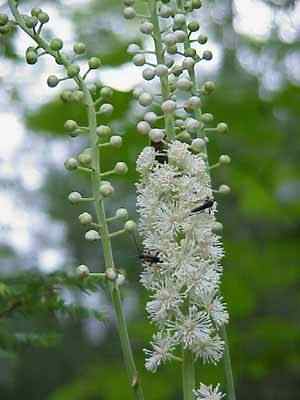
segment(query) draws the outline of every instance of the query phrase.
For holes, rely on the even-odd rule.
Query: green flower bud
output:
[[[80,223],[84,225],[90,225],[88,224],[92,223],[93,219],[91,215],[92,214],[90,214],[86,212],[85,212],[81,214],[80,214],[78,218]]]
[[[114,172],[118,175],[125,175],[128,171],[128,167],[126,163],[124,162],[117,162],[114,168]]]
[[[47,85],[52,88],[53,88],[57,86],[59,82],[59,78],[55,75],[50,75],[47,79]]]
[[[67,120],[64,125],[64,127],[68,132],[72,132],[78,128],[78,125],[76,121],[72,120]]]
[[[33,8],[31,11],[31,15],[35,17],[36,17],[42,12],[41,8]]]
[[[175,31],[176,38],[176,42],[179,43],[184,43],[185,39],[186,41],[187,36],[186,32],[185,32],[181,30],[176,30],[178,31]]]
[[[172,10],[169,6],[163,5],[160,8],[159,13],[160,17],[165,18],[169,18],[172,14]]]
[[[137,130],[140,134],[145,135],[146,135],[150,132],[151,128],[150,124],[148,122],[144,121],[140,121],[137,125]]]
[[[56,51],[58,51],[62,49],[63,47],[63,42],[62,40],[58,38],[55,38],[50,41],[50,46],[51,50]]]
[[[99,233],[95,230],[90,230],[85,233],[85,239],[89,241],[95,241],[100,239],[100,237]]]
[[[211,51],[209,50],[205,50],[202,55],[202,58],[208,61],[212,59],[213,57],[213,55]]]
[[[222,232],[223,230],[223,224],[219,222],[216,221],[216,223],[215,221],[212,227],[212,232],[216,234],[218,234]]]
[[[126,6],[133,6],[135,2],[135,0],[123,0],[123,4]]]
[[[74,100],[74,101],[78,102],[82,102],[84,100],[84,96],[85,97],[83,92],[79,90],[75,90],[72,95],[72,96]]]
[[[127,49],[127,53],[131,55],[135,55],[136,54],[141,50],[140,46],[134,43],[133,43],[129,45]]]
[[[174,22],[178,28],[179,27],[180,27],[184,25],[186,21],[186,18],[184,14],[179,13],[174,16]]]
[[[194,133],[200,128],[200,124],[199,121],[193,118],[187,118],[185,122],[185,126],[188,133]]]
[[[99,58],[95,57],[91,57],[88,62],[89,68],[92,69],[98,69],[101,65],[101,60]]]
[[[102,89],[101,87],[100,94],[104,99],[108,99],[112,97],[113,95],[113,90],[109,87],[103,87]]]
[[[190,79],[186,78],[180,78],[182,79],[178,79],[176,83],[176,87],[181,90],[185,91],[189,91],[192,87],[193,85]]]
[[[78,42],[74,44],[73,49],[74,53],[78,55],[84,54],[86,50],[86,46],[85,44],[81,42]]]
[[[102,196],[107,197],[111,196],[114,192],[114,189],[112,185],[108,182],[104,182],[100,185],[100,189],[99,190]]]
[[[184,57],[182,64],[183,68],[190,70],[193,69],[193,68],[195,64],[195,60],[191,57],[186,57],[185,59]]]
[[[25,24],[27,28],[31,29],[37,25],[38,23],[38,21],[37,17],[24,16],[24,18]]]
[[[26,62],[31,65],[35,64],[37,63],[38,57],[37,52],[33,50],[31,50],[26,52]]]
[[[81,201],[82,197],[82,195],[78,192],[71,192],[68,197],[69,201],[74,204],[79,203]]]
[[[97,93],[98,88],[96,84],[93,83],[89,85],[88,88],[90,92],[92,95],[96,95]]]
[[[99,110],[100,113],[109,116],[112,114],[114,109],[112,105],[108,103],[103,103],[105,104],[102,104]]]
[[[199,30],[200,27],[198,22],[196,21],[192,21],[188,23],[188,28],[191,32],[195,32]]]
[[[194,58],[196,55],[197,54],[195,49],[193,48],[187,48],[189,49],[185,49],[184,53],[185,57],[190,57]]]
[[[226,185],[224,185],[224,184],[220,186],[218,190],[220,194],[229,194],[231,191],[230,187]]]
[[[222,164],[228,164],[232,161],[231,160],[230,156],[226,155],[221,155],[219,158],[219,163]]]
[[[195,9],[200,9],[202,7],[202,3],[201,0],[192,0],[192,8]]]
[[[171,46],[168,46],[167,49],[167,53],[171,55],[175,55],[177,52],[177,46],[175,45]]]
[[[174,33],[170,33],[166,34],[163,38],[163,42],[164,42],[166,46],[170,47],[171,46],[176,45],[177,41],[176,34]]]
[[[149,131],[149,136],[152,141],[156,143],[159,143],[163,139],[165,135],[163,130],[155,128],[156,129],[151,129],[150,133]]]
[[[223,134],[228,132],[228,125],[226,123],[222,122],[218,124],[216,130],[217,128],[217,132]]]
[[[120,148],[122,145],[122,143],[123,141],[121,136],[113,136],[110,138],[110,142],[111,146],[112,146],[116,148]]]
[[[98,136],[111,135],[112,131],[112,130],[109,126],[105,125],[101,125],[96,128],[96,133]]]
[[[213,92],[215,89],[215,83],[211,81],[206,81],[208,82],[205,82],[203,86],[203,91],[204,89],[205,94],[209,94]]]
[[[160,77],[168,75],[168,67],[166,65],[160,64],[155,68],[155,71],[156,75]]]
[[[142,74],[144,79],[148,81],[152,80],[155,77],[156,73],[155,69],[151,67],[148,67],[144,69]]]
[[[76,275],[80,277],[80,278],[84,278],[88,276],[89,276],[90,271],[88,267],[85,265],[79,265],[76,269]]]
[[[140,27],[140,31],[145,34],[151,34],[153,31],[154,27],[152,23],[147,21],[143,23],[142,23]]]
[[[163,102],[161,106],[162,111],[166,114],[173,113],[176,109],[176,102],[172,100],[167,100]]]
[[[133,64],[137,66],[143,66],[145,64],[146,60],[144,55],[142,54],[136,54],[133,58]]]
[[[115,214],[117,218],[123,219],[127,219],[128,217],[128,213],[127,209],[123,208],[119,208],[121,209],[116,210],[116,213]]]
[[[64,164],[66,169],[69,170],[76,170],[78,166],[78,161],[74,158],[68,158],[70,159],[66,160]]]
[[[89,166],[90,165],[92,161],[92,157],[89,151],[86,150],[82,152],[78,157],[79,162],[84,165],[87,166]]]
[[[177,135],[176,138],[183,142],[188,143],[192,142],[191,141],[191,136],[187,131],[183,131]]]
[[[62,101],[67,102],[71,102],[73,99],[73,95],[71,91],[69,90],[64,90],[61,94],[60,96]]]
[[[0,17],[0,26],[4,26],[8,23],[9,19],[7,15],[6,14],[2,14],[1,12]]]
[[[199,44],[203,45],[207,43],[208,39],[206,35],[201,34],[197,37],[199,38],[197,39]]]
[[[125,7],[123,11],[123,14],[124,18],[130,20],[130,19],[134,19],[136,16],[136,12],[134,8],[132,7]]]
[[[205,114],[202,114],[200,118],[201,118],[201,121],[205,122],[203,123],[208,123],[213,121],[214,120],[214,116],[212,114],[208,113],[203,113]]]
[[[150,125],[154,125],[156,122],[158,117],[156,113],[151,111],[146,113],[145,112],[144,119],[144,120],[150,124]]]
[[[191,96],[184,105],[184,107],[188,110],[195,110],[200,108],[201,106],[201,99],[197,96]]]
[[[193,151],[198,152],[202,151],[205,147],[206,145],[205,141],[201,138],[197,138],[192,141],[191,147]]]
[[[149,93],[145,92],[141,94],[138,99],[139,104],[145,107],[151,105],[153,101],[153,96]]]
[[[72,78],[78,75],[80,71],[80,67],[76,64],[72,64],[67,67],[67,75],[71,78]]]
[[[49,22],[49,15],[45,12],[41,11],[37,16],[37,17],[41,24],[45,24],[45,23]]]
[[[135,232],[137,230],[137,226],[135,222],[133,220],[129,220],[125,223],[124,228],[127,232]]]
[[[11,28],[10,24],[6,24],[8,25],[0,26],[0,34],[1,34],[5,35],[10,33],[11,29]]]

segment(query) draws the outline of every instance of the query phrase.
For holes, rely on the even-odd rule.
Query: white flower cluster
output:
[[[139,230],[142,236],[145,252],[143,256],[144,269],[141,275],[141,281],[145,288],[151,292],[151,298],[146,307],[150,318],[159,330],[153,335],[152,350],[146,350],[146,369],[155,372],[160,365],[176,356],[176,350],[184,348],[192,351],[196,358],[200,358],[205,362],[215,363],[222,357],[224,344],[218,333],[219,327],[228,322],[228,314],[219,291],[219,286],[222,269],[220,262],[223,256],[223,249],[218,236],[215,232],[216,220],[214,215],[216,211],[215,203],[210,207],[196,212],[198,206],[213,198],[206,161],[200,156],[192,153],[187,144],[177,141],[170,142],[164,155],[168,162],[159,162],[157,158],[162,157],[153,147],[145,147],[137,161],[137,169],[141,176],[141,182],[137,185],[138,193],[138,209],[140,216]],[[206,397],[210,399],[220,399],[217,397]]]
[[[222,394],[219,390],[219,385],[218,385],[214,388],[213,389],[212,385],[208,386],[201,384],[199,389],[195,390],[194,392],[196,399],[197,400],[220,400],[224,398],[224,394]]]

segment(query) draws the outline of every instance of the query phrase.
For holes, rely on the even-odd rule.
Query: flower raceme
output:
[[[152,293],[146,307],[150,320],[158,327],[152,342],[152,350],[146,350],[146,368],[154,372],[163,363],[173,358],[179,348],[189,349],[196,358],[202,359],[204,363],[209,362],[215,363],[222,357],[224,344],[218,333],[220,327],[228,322],[228,313],[219,292],[219,288],[222,271],[221,260],[224,254],[220,239],[216,232],[220,226],[215,217],[216,209],[215,203],[209,208],[196,212],[191,211],[208,198],[212,198],[212,192],[206,160],[199,154],[192,154],[188,144],[176,140],[170,142],[167,147],[167,163],[157,162],[157,151],[152,147],[145,147],[137,161],[137,169],[141,175],[141,182],[137,185],[138,193],[138,209],[140,216],[139,231],[142,236],[145,252],[156,255],[155,262],[144,259],[144,269],[141,275],[141,283]]]

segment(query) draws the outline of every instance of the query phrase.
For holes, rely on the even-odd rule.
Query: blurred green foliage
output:
[[[235,49],[225,45],[224,61],[216,79],[218,90],[205,102],[205,110],[213,113],[218,121],[226,121],[230,127],[230,135],[222,137],[211,137],[209,151],[212,162],[220,153],[231,154],[232,165],[216,172],[213,177],[214,184],[228,183],[232,188],[231,196],[219,199],[219,218],[224,224],[224,243],[225,249],[223,293],[231,314],[229,329],[233,364],[237,385],[238,399],[277,400],[295,400],[300,390],[300,335],[299,312],[300,302],[299,279],[300,188],[299,87],[288,78],[280,89],[262,97],[261,76],[247,73],[237,61],[238,46],[247,46],[259,55],[269,51],[279,59],[300,44],[281,42],[275,29],[271,38],[263,43],[238,35],[232,28],[232,1],[226,1],[227,10],[221,24],[212,19],[212,27],[216,40],[225,41],[223,34],[230,31],[238,43]],[[84,320],[56,322],[63,334],[61,341],[52,349],[27,347],[20,350],[17,358],[0,357],[0,399],[63,400],[130,399],[130,391],[127,386],[125,370],[121,362],[120,347],[113,322],[106,325],[99,340],[92,341],[86,333]],[[128,238],[123,238],[115,247],[117,261],[128,273],[129,283],[124,292],[124,298],[137,304],[128,315],[131,336],[148,399],[157,400],[176,400],[181,398],[180,369],[176,366],[166,366],[154,375],[145,372],[143,365],[143,350],[151,338],[152,326],[147,322],[144,307],[147,295],[138,284],[139,265],[135,249]],[[105,63],[116,66],[128,61],[125,49],[130,38],[111,30],[112,21],[121,21],[121,5],[114,1],[93,1],[81,9],[68,10],[78,29],[77,34],[80,39],[88,41],[90,51],[96,48]],[[77,177],[68,175],[62,169],[50,169],[43,191],[49,200],[49,215],[55,220],[63,221],[67,227],[67,240],[66,245],[78,263],[85,262],[97,270],[99,266],[98,248],[82,241],[83,230],[78,226],[77,216],[81,210],[67,203],[66,198],[69,191],[79,187],[88,192],[89,185],[84,176]],[[130,111],[134,103],[130,93],[116,92],[113,99],[115,107],[114,122],[124,137],[125,146],[112,154],[107,152],[102,159],[104,169],[110,169],[120,159],[128,162],[131,171],[126,178],[116,182],[119,194],[108,205],[109,211],[125,204],[134,213],[134,183],[138,177],[134,171],[134,161],[146,141],[135,133],[135,121]],[[84,111],[76,106],[63,104],[58,98],[27,114],[25,121],[28,128],[41,135],[48,134],[68,145],[70,139],[64,133],[63,126],[66,116],[85,123]],[[223,381],[222,367],[205,367],[198,365],[198,378],[209,383]],[[5,56],[16,56],[12,46],[4,52]],[[34,327],[46,327],[46,322],[29,322]],[[18,327],[26,322],[17,320],[11,323]],[[293,2],[283,2],[282,6],[291,7]],[[277,8],[278,2],[265,1]],[[210,7],[216,7],[218,2],[210,1]],[[63,10],[64,2],[60,0],[60,5]]]

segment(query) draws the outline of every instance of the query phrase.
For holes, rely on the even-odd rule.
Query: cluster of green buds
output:
[[[206,158],[206,145],[209,140],[209,135],[213,133],[225,134],[229,130],[226,123],[220,122],[213,126],[214,116],[210,113],[203,112],[203,97],[213,94],[216,84],[212,81],[206,81],[199,85],[197,78],[197,71],[198,65],[213,58],[212,52],[206,49],[199,51],[200,45],[205,45],[208,41],[207,36],[200,32],[200,25],[193,17],[193,11],[201,8],[202,4],[200,0],[160,0],[151,0],[147,2],[148,15],[139,15],[135,8],[134,0],[124,0],[123,14],[126,19],[140,18],[140,30],[142,34],[152,38],[153,48],[143,48],[134,42],[128,46],[128,52],[132,57],[133,64],[143,68],[142,76],[146,82],[153,81],[152,85],[144,85],[135,89],[132,94],[137,101],[145,110],[142,120],[137,123],[137,130],[140,134],[148,136],[152,143],[160,144],[161,149],[167,141],[178,140],[188,143],[193,153],[201,153],[202,158]],[[230,157],[222,155],[217,163],[213,167],[230,163]],[[157,93],[155,86],[156,81],[160,83],[161,90]]]
[[[79,215],[79,222],[88,228],[84,238],[89,241],[102,240],[107,278],[119,284],[124,282],[124,274],[115,267],[111,249],[111,238],[135,230],[135,222],[128,220],[128,211],[122,208],[118,209],[112,217],[106,217],[104,201],[114,194],[114,187],[108,179],[114,175],[124,175],[129,171],[125,162],[117,162],[111,170],[102,172],[100,161],[100,153],[107,148],[120,148],[122,144],[122,136],[114,133],[112,127],[106,122],[113,113],[114,109],[111,103],[113,92],[111,88],[103,85],[97,81],[94,83],[86,82],[90,72],[101,68],[101,60],[97,57],[91,57],[87,59],[87,64],[85,71],[81,71],[78,61],[86,52],[86,44],[79,42],[75,43],[70,51],[65,51],[63,39],[56,37],[45,40],[43,36],[43,26],[49,22],[50,18],[48,14],[40,8],[33,8],[28,16],[19,12],[17,2],[10,0],[9,5],[14,17],[13,23],[5,14],[0,14],[0,27],[7,27],[10,23],[20,28],[33,39],[33,44],[25,50],[25,58],[28,64],[32,65],[36,64],[41,56],[51,56],[61,69],[61,77],[55,74],[48,76],[47,83],[51,89],[69,79],[75,86],[71,89],[63,90],[60,96],[63,102],[73,102],[80,103],[87,110],[87,126],[82,126],[73,120],[67,120],[64,126],[67,133],[73,138],[84,133],[88,138],[88,146],[78,154],[65,160],[65,168],[69,171],[77,171],[87,173],[91,182],[91,195],[86,197],[76,191],[69,194],[68,199],[73,204],[88,202],[94,203],[95,218],[88,211]],[[123,227],[115,232],[110,232],[109,223],[117,220],[121,221]],[[82,273],[82,265],[79,269],[79,274],[83,277],[87,275],[87,269]],[[103,117],[106,124],[100,122]]]

